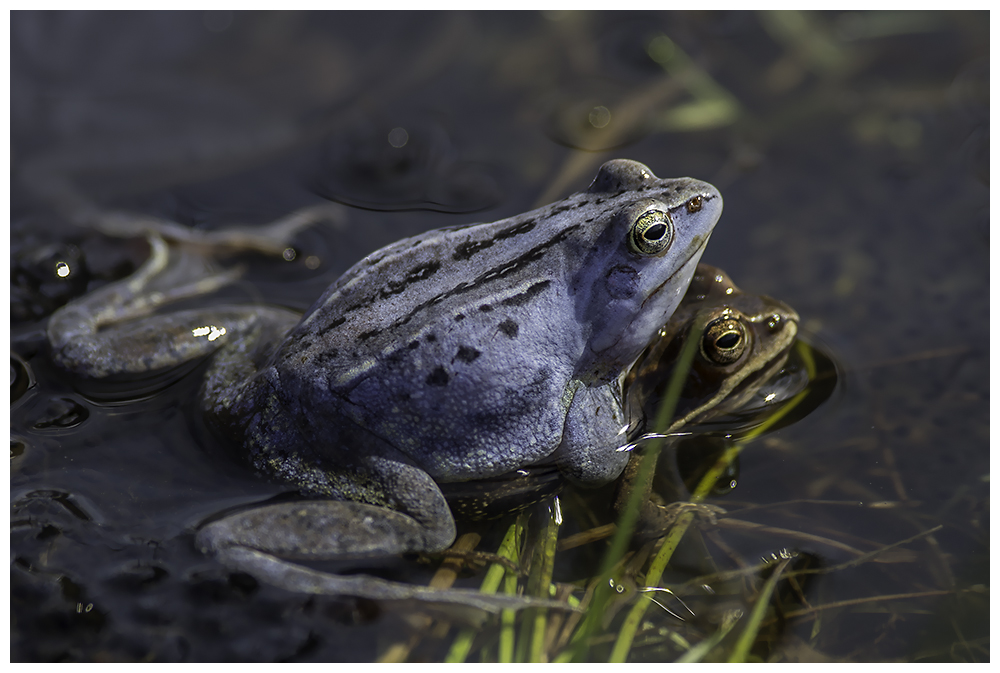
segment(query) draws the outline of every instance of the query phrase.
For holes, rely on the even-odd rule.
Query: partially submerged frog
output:
[[[546,207],[497,222],[436,230],[397,242],[373,253],[342,275],[305,314],[269,307],[225,306],[149,316],[154,308],[176,299],[209,292],[232,279],[223,274],[163,288],[155,283],[168,264],[169,250],[153,233],[151,259],[131,277],[69,304],[51,317],[48,334],[56,362],[80,375],[98,377],[160,370],[211,354],[200,398],[206,421],[220,434],[239,443],[256,469],[321,499],[261,506],[208,523],[197,534],[197,544],[227,565],[287,589],[391,599],[408,596],[447,601],[446,591],[415,595],[412,588],[365,575],[341,576],[318,572],[287,560],[316,560],[443,550],[455,539],[455,521],[437,484],[488,478],[527,466],[554,465],[571,481],[589,486],[616,479],[626,464],[622,378],[679,304],[722,209],[722,198],[713,186],[691,178],[659,179],[642,163],[617,159],[603,165],[589,189]],[[456,589],[455,601],[484,606]]]
[[[668,428],[649,427],[647,437],[668,437],[696,425],[738,410],[783,367],[798,332],[799,315],[785,303],[764,295],[753,295],[741,291],[724,271],[706,264],[699,264],[681,304],[628,374],[625,383],[628,404],[634,407],[632,417],[650,422],[655,419],[673,369],[687,337],[697,339],[698,345]],[[643,491],[640,526],[648,531],[664,530],[680,509],[675,506],[661,504],[651,497],[652,470],[645,482],[639,482],[638,463],[641,453],[636,451],[618,485],[615,508],[622,511],[632,490],[638,488]]]
[[[699,343],[668,432],[737,410],[745,404],[758,388],[781,369],[797,336],[799,317],[796,311],[783,302],[765,295],[753,295],[740,290],[724,270],[705,264],[699,264],[681,304],[629,372],[625,384],[630,402],[641,405],[643,418],[653,419],[666,388],[667,374],[673,367],[685,339],[693,328],[700,330],[694,334]]]
[[[634,445],[643,446],[644,440],[685,435],[700,431],[699,426],[745,410],[783,367],[798,333],[799,315],[785,303],[764,295],[751,295],[740,290],[723,270],[700,262],[686,293],[678,307],[625,377],[626,399],[631,408],[627,416],[636,423],[629,433]],[[457,504],[469,518],[510,510],[518,498],[535,500],[559,490],[550,471],[524,470],[496,479],[446,485],[445,492],[454,511]],[[656,429],[653,425],[684,343],[690,337],[698,342],[696,354],[685,377],[673,418],[666,428]],[[618,486],[620,500],[626,498],[634,486],[637,461],[631,459]],[[499,500],[501,507],[496,509],[483,499]],[[621,509],[625,502],[616,502],[616,509]]]

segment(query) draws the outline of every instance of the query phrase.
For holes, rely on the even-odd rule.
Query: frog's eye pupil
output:
[[[738,333],[733,332],[729,332],[719,337],[716,341],[716,345],[719,349],[726,350],[730,350],[734,348],[739,344],[741,337]]]
[[[687,201],[687,209],[689,213],[694,213],[700,211],[702,208],[702,196],[696,196]]]
[[[631,228],[629,235],[629,246],[635,252],[645,255],[655,255],[661,253],[669,247],[673,238],[672,221],[666,212],[655,210],[651,210],[644,213],[636,219]]]
[[[647,241],[654,242],[660,240],[665,235],[667,230],[665,225],[661,223],[658,223],[645,230],[642,235]]]
[[[709,361],[719,365],[729,365],[740,359],[747,348],[748,342],[746,329],[742,322],[730,316],[726,316],[717,319],[708,324],[703,334],[701,349],[703,356]]]

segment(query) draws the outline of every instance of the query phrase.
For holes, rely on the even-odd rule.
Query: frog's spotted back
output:
[[[711,185],[692,179],[658,179],[646,166],[626,159],[604,163],[590,189],[534,211],[492,223],[436,230],[392,244],[358,263],[333,285],[286,340],[273,364],[287,395],[309,402],[317,414],[330,405],[393,444],[438,479],[457,480],[496,475],[550,457],[565,440],[569,407],[619,399],[621,390],[577,395],[579,385],[595,390],[616,386],[620,372],[634,360],[677,305],[721,211],[721,197]],[[621,426],[614,410],[598,434],[582,433],[603,447],[613,442]],[[617,410],[621,404],[608,401],[604,409]]]

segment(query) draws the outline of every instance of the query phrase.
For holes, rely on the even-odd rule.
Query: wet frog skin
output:
[[[799,315],[785,303],[764,295],[754,295],[741,291],[723,270],[704,263],[699,263],[684,298],[670,319],[660,330],[657,337],[643,353],[625,378],[626,397],[631,407],[629,417],[637,424],[631,438],[644,426],[648,431],[657,413],[685,339],[690,334],[699,341],[697,354],[686,377],[675,412],[676,417],[661,434],[670,434],[742,409],[783,366],[797,336]],[[551,495],[559,489],[551,472],[527,471],[491,482],[484,480],[458,485],[445,491],[450,501],[454,495],[468,517],[476,517],[481,509],[491,508],[493,500],[514,492],[527,501],[535,493]],[[619,484],[615,508],[620,511],[635,484],[637,461],[631,460]]]
[[[784,365],[798,332],[799,315],[785,303],[764,295],[754,295],[741,291],[724,271],[706,264],[699,264],[681,304],[626,377],[627,398],[635,417],[650,422],[655,418],[670,377],[686,338],[697,338],[698,346],[678,400],[673,419],[667,428],[648,428],[661,437],[740,409]],[[623,510],[632,491],[638,487],[644,492],[640,526],[647,531],[663,530],[673,520],[673,510],[650,501],[653,471],[643,484],[638,478],[638,464],[641,453],[637,452],[630,461],[618,485],[615,510]],[[674,458],[669,455],[660,457],[661,461]]]
[[[618,159],[603,165],[590,188],[549,206],[498,222],[437,230],[397,242],[366,257],[335,282],[303,316],[278,308],[227,306],[149,316],[152,309],[176,299],[205,293],[231,280],[226,274],[164,283],[170,251],[154,232],[152,258],[132,277],[66,306],[50,319],[49,336],[54,358],[71,372],[96,377],[158,370],[211,354],[201,398],[206,420],[219,434],[238,443],[257,469],[321,500],[269,505],[226,516],[201,528],[196,543],[231,567],[292,590],[398,598],[399,585],[363,576],[341,577],[313,571],[285,559],[322,559],[443,550],[455,539],[454,520],[437,483],[489,478],[526,466],[553,465],[578,484],[601,484],[616,478],[626,464],[622,377],[680,302],[723,206],[716,188],[691,178],[658,179],[641,163]]]

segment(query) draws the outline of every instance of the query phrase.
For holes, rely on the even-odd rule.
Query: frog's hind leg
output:
[[[277,467],[294,471],[294,483],[310,485],[312,491],[329,493],[331,498],[265,504],[226,515],[201,527],[196,536],[196,544],[204,553],[212,553],[230,570],[246,572],[260,580],[290,591],[364,597],[379,600],[415,599],[423,602],[456,603],[493,611],[539,604],[520,598],[504,597],[498,600],[475,592],[457,590],[440,592],[363,575],[344,576],[315,570],[297,562],[343,560],[445,550],[455,539],[455,522],[443,494],[431,477],[372,434],[348,431],[337,436],[336,441],[366,449],[364,456],[355,451],[310,461],[304,459],[301,438],[284,432],[271,440],[285,441]],[[338,433],[338,428],[330,427],[329,434]]]
[[[136,375],[168,370],[216,352],[231,344],[238,343],[270,314],[252,306],[222,306],[209,309],[194,309],[147,317],[69,340],[58,349],[53,348],[53,359],[66,370],[85,377],[98,379],[116,375]]]
[[[456,539],[455,521],[440,488],[429,475],[378,437],[350,425],[349,419],[324,416],[328,448],[320,455],[306,456],[312,452],[302,445],[302,436],[294,433],[297,428],[274,424],[287,423],[285,415],[272,422],[265,409],[257,408],[260,412],[246,429],[252,444],[257,436],[266,436],[268,451],[253,461],[258,469],[315,494],[323,494],[327,499],[264,505],[232,514],[208,524],[198,533],[201,546],[216,551],[233,546],[244,546],[290,558],[309,559],[331,559],[340,557],[381,556],[413,552],[443,551]],[[337,446],[364,447],[364,451],[336,451]]]
[[[228,332],[232,335],[239,334],[256,317],[252,308],[203,309],[147,318],[156,308],[185,298],[207,294],[236,280],[243,271],[237,267],[217,274],[191,265],[192,259],[181,259],[168,281],[185,274],[189,281],[157,290],[150,286],[164,276],[170,261],[170,249],[159,235],[149,235],[151,256],[134,274],[79,298],[59,309],[50,317],[47,332],[54,358],[60,365],[73,372],[95,378],[121,373],[139,373],[176,365],[216,350],[225,342],[218,340]]]
[[[159,292],[151,292],[147,289],[151,282],[167,268],[170,256],[168,246],[160,236],[152,234],[147,237],[150,247],[150,256],[137,271],[127,278],[110,284],[73,301],[57,310],[50,318],[47,330],[50,343],[57,349],[69,341],[80,336],[93,334],[102,327],[147,315],[160,306],[184,298],[208,293],[235,281],[242,272],[237,268],[215,275],[210,275],[171,289]]]
[[[384,601],[419,601],[422,605],[459,606],[495,613],[505,610],[516,610],[530,608],[551,608],[565,610],[575,610],[569,603],[525,596],[483,593],[477,590],[463,589],[441,589],[392,581],[364,574],[340,575],[319,571],[279,559],[270,554],[247,548],[228,548],[219,557],[230,570],[245,572],[268,584],[299,593],[354,596]]]
[[[341,575],[315,570],[287,559],[320,560],[394,554],[413,549],[413,535],[420,536],[410,516],[381,507],[350,501],[305,501],[273,504],[234,514],[207,525],[199,532],[195,543],[205,552],[212,552],[229,570],[245,572],[266,583],[291,591],[314,594],[359,596],[376,600],[402,601],[419,601],[424,604],[460,605],[490,612],[531,607],[570,608],[567,604],[549,600],[516,596],[490,595],[473,590],[455,589],[443,590],[391,581],[363,574]]]

